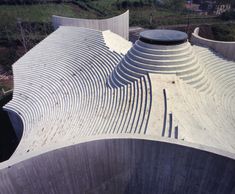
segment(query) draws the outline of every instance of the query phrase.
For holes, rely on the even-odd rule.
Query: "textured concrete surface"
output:
[[[126,11],[126,12],[118,16],[107,19],[88,19],[72,18],[57,16],[53,15],[52,18],[52,22],[55,29],[56,29],[60,26],[70,26],[83,27],[98,30],[102,31],[109,30],[119,35],[127,40],[129,39],[129,10]]]
[[[171,194],[175,193],[180,194],[235,194],[235,161],[231,159],[207,152],[178,145],[146,140],[113,139],[109,140],[92,141],[64,148],[43,154],[24,161],[9,167],[0,171],[0,193],[5,194],[20,193],[18,194],[45,193],[82,193],[117,194],[124,193],[147,194]]]
[[[53,145],[70,145],[80,143],[84,138],[101,135],[109,136],[115,134],[117,137],[122,134],[143,135],[154,135],[164,138],[172,138],[194,143],[213,147],[235,153],[235,122],[234,81],[235,63],[217,56],[209,49],[198,46],[191,46],[188,42],[178,45],[165,46],[159,45],[151,45],[138,41],[132,46],[128,41],[109,31],[104,32],[83,28],[63,26],[58,29],[35,47],[13,65],[14,77],[14,93],[13,100],[6,105],[5,109],[18,114],[22,120],[23,131],[22,140],[12,158],[17,158],[29,152],[35,152]]]
[[[235,144],[234,140],[235,134],[234,127],[235,129],[234,117],[235,103],[234,98],[235,92],[234,87],[235,81],[234,77],[235,67],[235,63],[227,60],[218,55],[209,49],[201,46],[192,45],[188,42],[177,45],[172,45],[166,46],[149,44],[138,40],[128,52],[123,59],[112,71],[108,79],[108,83],[111,88],[120,88],[134,83],[143,77],[149,75],[151,109],[146,133],[167,137],[181,139],[187,141],[219,148],[234,153]]]
[[[233,42],[218,41],[207,39],[199,36],[199,28],[196,28],[192,34],[191,39],[191,41],[193,44],[200,45],[207,47],[208,47],[214,50],[226,58],[231,60],[235,61],[235,57],[234,53],[235,47],[235,42]]]
[[[13,65],[14,79],[14,90],[13,99],[4,108],[8,111],[12,111],[20,116],[22,123],[21,129],[23,133],[19,146],[9,160],[0,164],[1,183],[2,191],[9,193],[13,192],[30,193],[34,190],[43,193],[50,191],[56,193],[67,191],[71,193],[145,193],[151,193],[154,187],[160,193],[234,193],[234,179],[235,129],[235,86],[235,63],[227,60],[209,49],[201,46],[192,45],[188,42],[177,45],[157,45],[145,43],[139,40],[133,45],[125,39],[110,31],[99,31],[91,29],[76,27],[61,26],[54,32],[27,53]],[[85,144],[97,138],[104,140],[112,138],[143,138],[149,140],[144,143],[137,143],[133,140],[120,141],[116,140],[107,140],[108,144]],[[162,146],[162,140],[171,141],[178,145]],[[160,142],[145,148],[152,140]],[[203,151],[206,146],[210,153]],[[34,178],[37,173],[39,180]],[[182,148],[178,143],[187,147]]]

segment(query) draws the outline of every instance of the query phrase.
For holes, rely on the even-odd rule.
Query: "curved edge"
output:
[[[235,61],[235,57],[234,53],[235,47],[235,42],[216,41],[214,40],[207,39],[200,36],[199,35],[199,27],[197,27],[192,34],[191,38],[191,42],[196,45],[201,45],[207,47],[208,47],[214,50],[220,54],[224,57],[230,60],[231,60]]]
[[[24,126],[22,117],[15,111],[7,108],[5,107],[3,107],[4,111],[6,111],[7,112],[12,125],[15,131],[15,133],[17,137],[19,142],[20,142],[21,138],[22,138]]]
[[[140,32],[139,39],[141,41],[145,43],[151,44],[162,45],[177,45],[185,43],[188,39],[188,35],[185,33],[180,31],[172,30],[145,30],[147,31]]]
[[[121,55],[125,55],[130,49],[132,47],[132,43],[129,41],[128,41],[122,37],[114,33],[109,30],[107,30],[102,32],[104,40],[104,41],[106,45],[112,52],[116,52]]]
[[[0,188],[3,194],[20,193],[33,193],[36,191],[41,191],[45,193],[86,193],[157,193],[171,194],[174,193],[205,193],[233,193],[235,188],[234,183],[235,161],[218,155],[186,147],[148,140],[132,139],[101,139],[103,140],[78,144],[43,154],[4,169],[0,170]]]
[[[235,154],[222,150],[204,145],[188,142],[177,139],[161,137],[157,136],[149,135],[137,135],[133,136],[133,135],[126,134],[124,135],[113,136],[107,135],[98,135],[100,136],[82,138],[77,144],[72,145],[67,142],[60,142],[62,143],[58,145],[52,145],[37,152],[30,152],[26,154],[19,158],[11,158],[8,160],[1,163],[0,164],[0,170],[16,164],[32,158],[34,158],[40,155],[43,155],[47,153],[66,148],[90,142],[95,142],[105,140],[118,140],[116,139],[123,140],[127,139],[130,140],[144,140],[153,141],[161,143],[166,143],[172,145],[180,146],[202,151],[221,156],[227,158],[235,160]]]
[[[109,30],[121,36],[127,40],[129,40],[129,10],[127,10],[127,11],[120,15],[111,18],[105,19],[86,19],[74,18],[52,15],[52,22],[54,29],[56,29],[61,26],[72,26],[89,28],[101,31]]]

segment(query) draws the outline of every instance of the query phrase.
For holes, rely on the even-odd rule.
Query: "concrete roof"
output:
[[[17,162],[33,155],[65,146],[76,144],[96,138],[121,138],[126,136],[130,138],[147,138],[166,141],[171,139],[179,144],[190,143],[200,146],[209,147],[231,153],[230,157],[235,154],[235,120],[234,83],[235,63],[224,59],[207,48],[192,45],[188,42],[178,45],[162,46],[144,43],[138,40],[134,45],[110,31],[102,32],[85,28],[71,27],[60,27],[26,54],[13,65],[14,79],[14,89],[13,100],[6,105],[5,109],[15,112],[21,117],[23,124],[23,134],[20,143],[12,157],[2,167],[13,161]]]

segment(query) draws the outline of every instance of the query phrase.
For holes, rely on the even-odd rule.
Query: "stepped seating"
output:
[[[53,146],[69,145],[76,144],[87,138],[104,136],[108,138],[112,136],[118,137],[131,134],[135,137],[146,135],[155,135],[159,137],[185,140],[195,143],[207,144],[216,146],[221,145],[221,141],[226,139],[220,128],[225,128],[226,133],[231,135],[223,148],[233,150],[231,140],[235,135],[230,131],[234,126],[235,111],[234,102],[234,77],[235,67],[234,62],[225,60],[206,48],[191,45],[187,42],[175,45],[159,45],[149,44],[139,40],[132,46],[125,40],[120,37],[118,46],[109,39],[116,36],[111,31],[102,32],[85,28],[69,27],[60,27],[13,65],[15,87],[12,101],[5,106],[5,110],[11,110],[17,113],[22,119],[24,126],[22,139],[16,151],[12,157],[16,158],[29,152],[35,152]],[[207,108],[214,113],[214,116],[207,112]],[[211,136],[211,140],[205,141],[207,136]],[[216,114],[223,115],[217,118]],[[163,91],[167,92],[165,97]]]
[[[207,80],[204,75],[204,71],[202,67],[194,53],[194,50],[191,45],[187,42],[177,45],[158,45],[150,44],[137,40],[136,42],[121,61],[115,68],[110,75],[107,82],[110,87],[121,87],[132,82],[137,80],[141,77],[149,73],[168,74],[175,74],[192,86],[199,89],[208,85]]]
[[[65,27],[61,27],[31,50],[22,58],[13,65],[14,77],[15,84],[13,100],[4,107],[8,110],[14,110],[21,115],[24,125],[22,140],[16,151],[12,157],[16,157],[24,153],[35,151],[43,147],[63,141],[75,142],[84,137],[97,135],[127,133],[135,133],[142,134],[146,133],[149,114],[151,106],[151,99],[149,91],[150,81],[146,75],[140,80],[133,82],[128,82],[128,84],[120,88],[111,88],[106,85],[107,78],[111,71],[120,61],[123,57],[123,55],[109,49],[105,43],[102,32],[83,28]],[[122,44],[127,44],[124,40]],[[120,76],[119,72],[118,74],[113,76]],[[118,85],[119,81],[114,83]]]
[[[210,49],[197,46],[194,46],[195,50],[196,50],[201,61],[204,61],[204,67],[206,70],[206,76],[209,77],[212,86],[211,89],[215,94],[219,95],[222,101],[223,106],[221,107],[226,107],[225,110],[230,110],[231,104],[233,104],[232,102],[235,91],[234,87],[235,81],[234,75],[235,69],[235,62],[226,60],[212,51]],[[229,111],[229,114],[232,115],[232,111]],[[226,93],[226,97],[222,95]]]

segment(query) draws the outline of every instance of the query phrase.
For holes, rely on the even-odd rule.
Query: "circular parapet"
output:
[[[235,61],[234,48],[235,50],[235,41],[228,42],[226,41],[218,41],[204,38],[199,35],[199,28],[197,27],[192,34],[191,39],[191,41],[193,44],[205,47],[207,47],[215,51],[224,57],[229,60],[231,60]]]
[[[174,45],[181,44],[187,41],[188,37],[186,33],[180,31],[172,30],[148,30],[140,33],[140,37],[139,39],[143,42],[151,44],[170,45]]]

